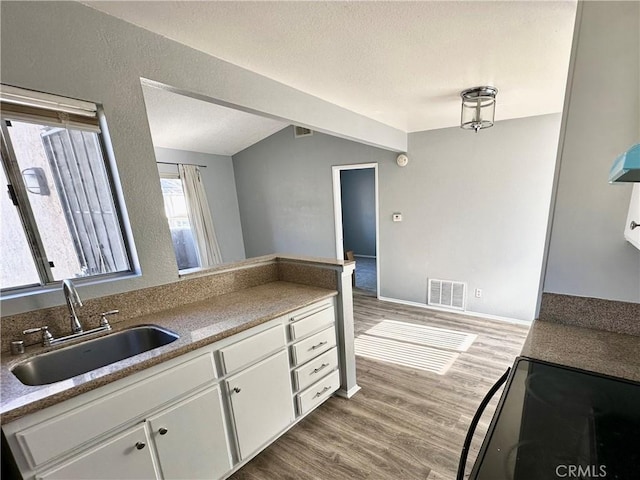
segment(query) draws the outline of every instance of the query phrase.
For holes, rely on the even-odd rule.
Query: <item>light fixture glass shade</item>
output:
[[[497,89],[494,87],[484,86],[465,90],[460,94],[462,99],[461,128],[466,129],[471,129],[476,131],[493,126],[494,120]]]

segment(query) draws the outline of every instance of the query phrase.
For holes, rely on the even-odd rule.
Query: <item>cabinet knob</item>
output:
[[[238,393],[242,392],[241,391],[241,388],[237,387],[234,387],[233,390],[233,392]]]
[[[168,433],[168,429],[167,429],[163,427],[160,427],[158,431],[160,435],[166,435],[164,434]]]
[[[136,449],[141,450],[145,448],[146,444],[143,442],[137,442],[135,445]]]
[[[636,221],[631,221],[630,225],[630,229],[633,230],[638,227],[640,227],[640,223],[634,222]]]

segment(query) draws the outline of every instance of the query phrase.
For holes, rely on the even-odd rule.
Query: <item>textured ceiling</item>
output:
[[[460,112],[459,91],[469,87],[486,84],[498,87],[496,120],[558,112],[562,109],[576,7],[576,2],[533,1],[369,2],[167,2],[104,1],[85,4],[172,39],[384,123],[409,132],[458,125]]]
[[[157,88],[143,85],[143,93],[154,146],[221,155],[233,155],[284,128],[287,124],[192,98]]]

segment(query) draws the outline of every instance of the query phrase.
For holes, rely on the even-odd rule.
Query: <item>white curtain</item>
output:
[[[206,196],[206,193],[201,178],[199,168],[194,165],[178,165],[180,174],[187,203],[189,221],[195,238],[202,269],[222,263],[222,259],[217,239],[215,233],[214,226]]]

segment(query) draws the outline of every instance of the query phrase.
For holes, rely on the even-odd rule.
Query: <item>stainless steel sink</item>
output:
[[[109,334],[105,336],[39,355],[17,365],[12,369],[12,373],[24,384],[32,386],[49,384],[67,379],[99,368],[170,343],[178,339],[180,335],[155,325],[140,325],[129,329]]]

